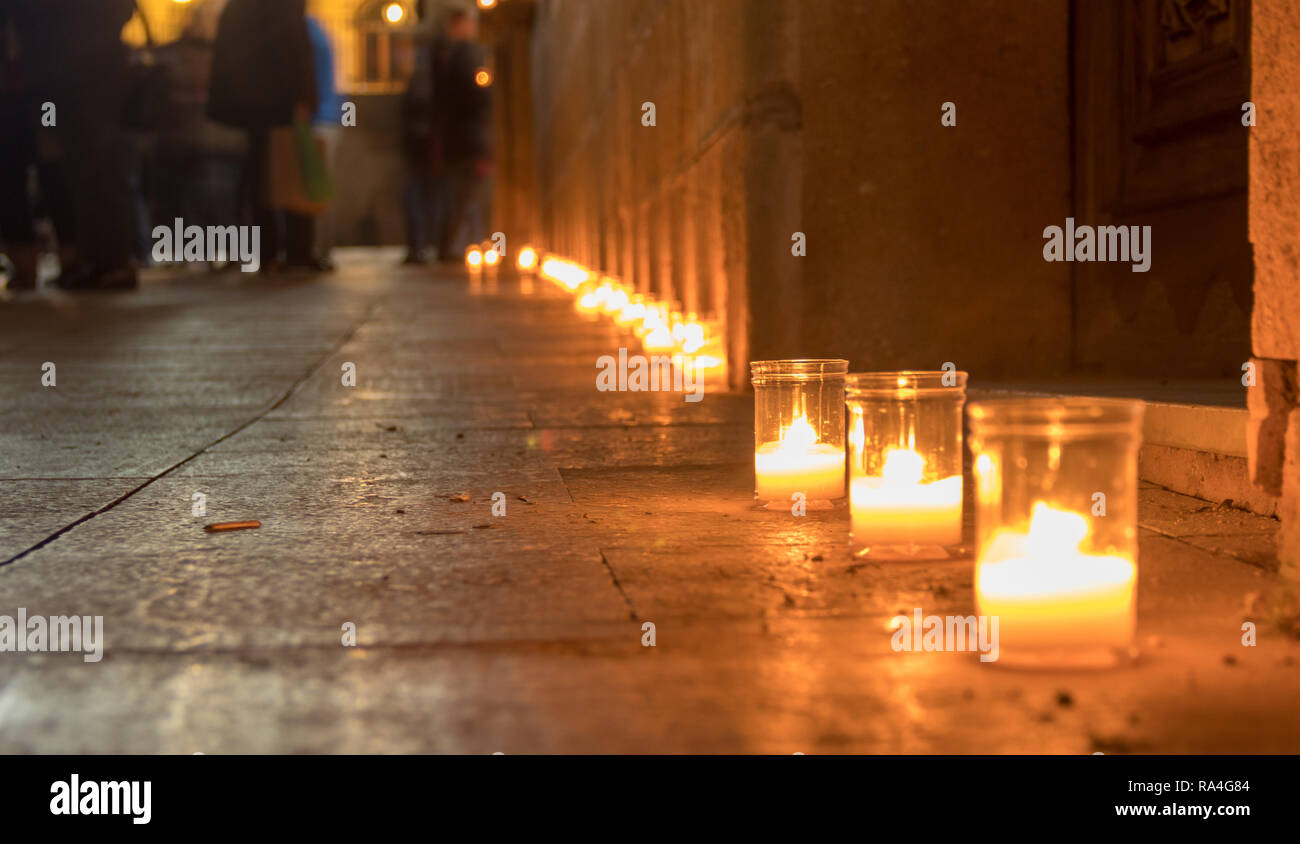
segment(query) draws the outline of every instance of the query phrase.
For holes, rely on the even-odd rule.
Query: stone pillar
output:
[[[1300,6],[1288,0],[1256,0],[1251,15],[1252,100],[1256,108],[1256,125],[1250,128],[1249,169],[1250,238],[1254,255],[1254,307],[1252,317],[1252,346],[1255,359],[1255,385],[1247,392],[1250,415],[1249,457],[1252,480],[1263,489],[1280,497],[1278,510],[1282,522],[1277,553],[1284,573],[1300,578],[1300,403],[1297,399],[1296,361],[1300,359],[1300,132]]]

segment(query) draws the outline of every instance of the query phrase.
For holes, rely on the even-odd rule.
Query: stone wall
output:
[[[938,369],[947,360],[972,373],[972,383],[1000,377],[1057,374],[1069,364],[1070,328],[1069,265],[1042,260],[1043,228],[1063,222],[1070,209],[1068,3],[919,0],[872,0],[863,2],[805,3],[801,28],[804,171],[803,227],[808,235],[800,340],[806,355],[848,357],[855,369]],[[956,127],[941,126],[941,107],[947,101],[956,107]]]
[[[1250,232],[1255,264],[1252,340],[1256,384],[1247,391],[1251,416],[1249,454],[1252,476],[1257,485],[1279,498],[1279,512],[1282,522],[1278,552],[1284,571],[1300,577],[1300,400],[1297,396],[1297,362],[1300,358],[1300,135],[1300,7],[1283,0],[1258,0],[1252,8],[1252,98],[1257,110],[1257,124],[1250,129]]]
[[[810,356],[848,357],[854,368],[936,368],[946,360],[986,376],[1055,374],[1068,365],[1069,274],[1040,260],[1044,221],[1063,220],[1069,209],[1068,4],[945,3],[941,0],[807,3],[790,0],[554,0],[502,6],[531,9],[536,208],[497,223],[529,230],[535,221],[548,248],[632,281],[641,290],[679,301],[686,309],[726,316],[734,383],[744,385],[750,358]],[[497,60],[518,68],[505,30],[497,24]],[[958,103],[958,127],[940,126],[940,105]],[[790,254],[796,231],[807,237],[807,257]],[[656,125],[642,125],[643,103],[654,102]],[[498,98],[508,113],[518,95]]]
[[[795,267],[778,263],[799,207],[798,98],[789,77],[797,71],[793,27],[781,23],[799,5],[788,0],[619,0],[554,0],[536,6],[531,64],[535,129],[536,224],[546,247],[623,278],[643,291],[680,302],[685,309],[727,317],[730,355],[741,373],[749,356],[748,301],[764,302],[754,313],[768,316],[766,298],[749,296],[747,290],[776,291],[796,286],[787,279]],[[519,67],[514,48],[499,30],[495,36],[497,61]],[[510,219],[498,215],[498,223],[528,229],[527,214]],[[514,114],[517,97],[507,94],[498,98],[498,108]],[[654,105],[654,126],[643,125],[645,103]]]

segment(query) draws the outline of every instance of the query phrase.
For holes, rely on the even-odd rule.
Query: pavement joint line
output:
[[[1280,565],[1275,553],[1270,557],[1260,561],[1253,555],[1242,556],[1218,549],[1213,549],[1198,545],[1190,540],[1194,539],[1215,538],[1221,539],[1226,538],[1238,539],[1247,534],[1230,534],[1226,535],[1210,534],[1189,534],[1177,535],[1171,534],[1146,524],[1139,523],[1140,527],[1144,528],[1161,537],[1210,555],[1241,563],[1263,572],[1270,573],[1277,573]]]
[[[601,560],[609,575],[613,584],[623,599],[628,608],[630,619],[634,622],[640,621],[639,616],[630,598],[624,589],[613,567],[606,556],[604,549],[600,549],[600,554]]]
[[[351,340],[360,328],[373,314],[376,303],[373,299],[362,312],[358,321],[354,324],[326,351],[301,374],[281,396],[250,419],[171,466],[98,509],[86,514],[10,558],[0,561],[0,569],[12,564],[50,544],[82,524],[112,509],[154,483],[179,469],[223,442],[237,435],[283,405],[305,385],[309,379]]]

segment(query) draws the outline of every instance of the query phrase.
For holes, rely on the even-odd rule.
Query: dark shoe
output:
[[[71,292],[116,291],[132,290],[138,288],[138,277],[136,268],[130,265],[106,271],[83,264],[75,264],[63,272],[50,283],[52,287]]]
[[[36,289],[38,278],[38,265],[40,254],[39,248],[25,245],[15,245],[10,248],[8,256],[0,255],[0,263],[8,277],[6,288],[11,291],[30,291]]]
[[[300,259],[288,262],[285,267],[290,270],[306,270],[312,272],[333,272],[336,268],[335,264],[327,258],[321,258],[314,257],[306,259]]]

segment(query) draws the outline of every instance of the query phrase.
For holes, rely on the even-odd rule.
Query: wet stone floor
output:
[[[611,327],[576,316],[568,298],[509,279],[471,286],[461,272],[399,269],[388,253],[353,252],[335,275],[316,279],[156,273],[133,295],[19,297],[0,303],[0,614],[103,616],[100,661],[74,653],[0,652],[0,751],[53,753],[506,752],[977,753],[1300,752],[1300,640],[1294,637],[1294,595],[1270,568],[1274,522],[1148,486],[1142,490],[1138,641],[1132,662],[1104,672],[1028,672],[982,663],[971,653],[894,653],[887,623],[896,613],[972,614],[972,561],[883,564],[850,558],[845,510],[796,516],[752,507],[752,398],[712,393],[696,405],[672,394],[597,392],[595,359],[621,345]],[[205,523],[260,519],[261,529],[211,534]],[[1242,646],[1242,622],[1258,623],[1257,645]],[[643,646],[645,622],[654,624],[655,646]],[[41,385],[51,362],[56,383]]]

